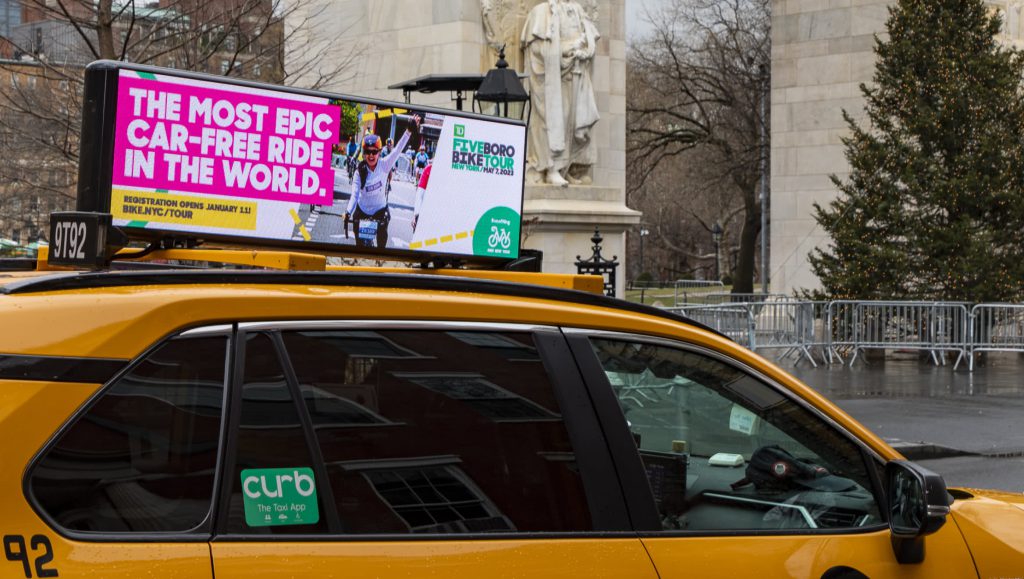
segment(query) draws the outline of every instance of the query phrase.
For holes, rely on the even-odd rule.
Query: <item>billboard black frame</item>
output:
[[[80,212],[109,213],[113,186],[114,160],[118,84],[121,70],[136,71],[207,82],[370,105],[382,108],[398,108],[421,114],[435,114],[524,127],[522,146],[524,165],[521,177],[519,208],[519,231],[522,231],[522,212],[525,199],[525,164],[527,141],[526,121],[427,106],[284,86],[210,74],[110,60],[98,60],[87,65],[85,69],[76,210]],[[522,257],[521,238],[517,240],[517,258],[490,257],[432,251],[360,247],[309,241],[299,242],[231,234],[183,232],[179,230],[122,228],[129,239],[156,243],[170,239],[194,239],[202,243],[226,247],[263,247],[342,256],[401,261],[438,265],[464,264],[485,267],[498,267],[519,261]]]

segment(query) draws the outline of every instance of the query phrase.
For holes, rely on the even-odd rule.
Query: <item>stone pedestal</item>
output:
[[[543,251],[543,271],[555,273],[576,273],[577,256],[587,259],[592,255],[590,239],[596,226],[603,236],[602,253],[607,259],[618,255],[619,266],[616,281],[617,295],[623,298],[625,283],[625,231],[640,223],[641,213],[625,207],[623,189],[615,187],[579,186],[560,187],[541,185],[528,185],[525,191],[523,221],[523,247]]]

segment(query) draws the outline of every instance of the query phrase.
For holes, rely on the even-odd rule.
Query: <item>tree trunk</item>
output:
[[[745,199],[745,208],[743,225],[740,236],[740,243],[736,269],[733,273],[733,293],[754,293],[754,268],[758,237],[761,225],[760,210],[758,203],[757,196],[753,194],[746,194]]]
[[[106,59],[119,60],[114,48],[113,25],[112,0],[100,0],[97,4],[97,47],[100,59]]]

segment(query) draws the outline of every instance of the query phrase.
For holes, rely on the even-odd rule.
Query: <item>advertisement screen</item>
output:
[[[411,256],[418,253],[468,257],[513,259],[519,252],[524,164],[525,125],[394,104],[289,91],[266,85],[231,84],[209,79],[121,67],[117,73],[116,105],[113,115],[113,158],[109,206],[115,224],[129,232],[163,232],[230,241],[235,238],[276,241],[274,245],[355,253]]]

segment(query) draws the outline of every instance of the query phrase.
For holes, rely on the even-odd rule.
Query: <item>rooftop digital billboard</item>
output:
[[[226,79],[213,76],[102,61],[88,68],[80,175],[79,210],[110,212],[113,224],[135,238],[192,237],[215,242],[257,244],[337,253],[420,259],[427,255],[471,259],[513,259],[518,257],[524,178],[525,124],[488,117]]]

